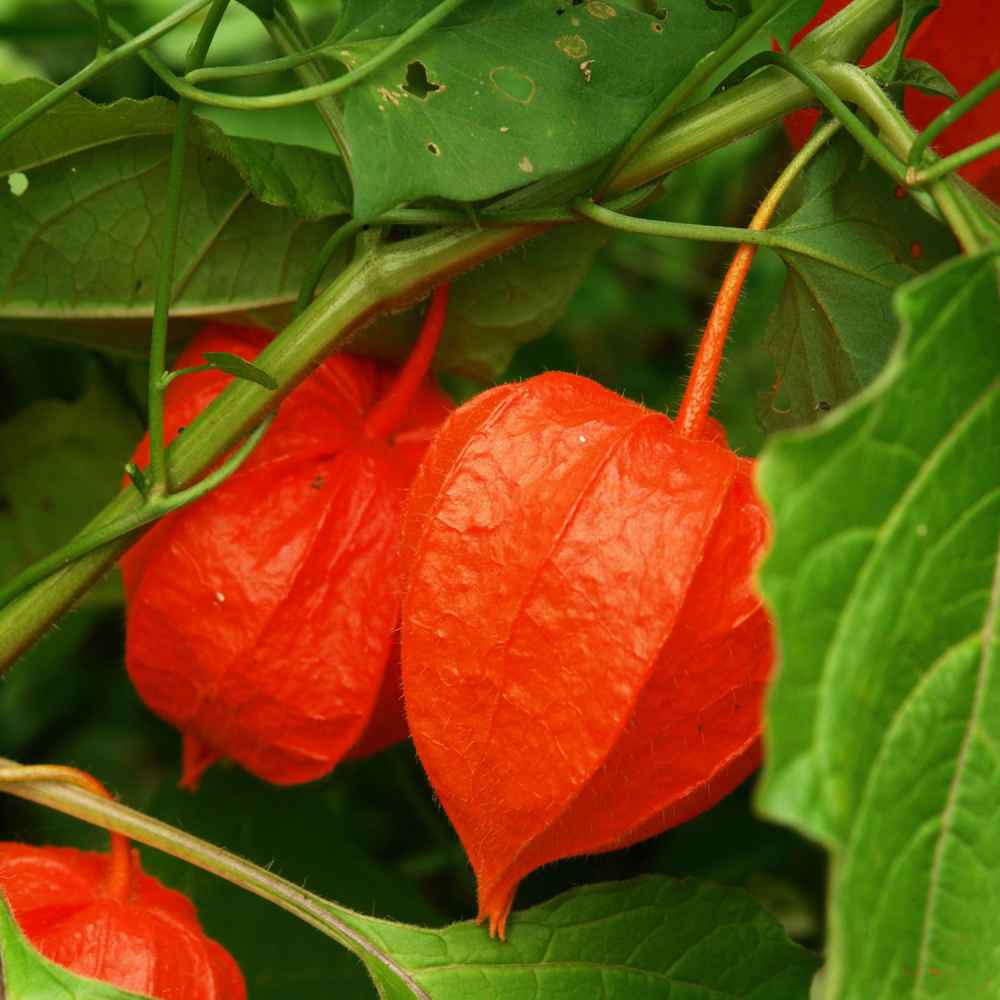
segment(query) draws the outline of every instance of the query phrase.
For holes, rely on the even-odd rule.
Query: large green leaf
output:
[[[145,350],[152,310],[176,106],[165,99],[123,100],[101,107],[74,95],[0,147],[0,178],[23,175],[19,186],[0,181],[0,329],[138,351]],[[295,300],[301,279],[332,229],[325,217],[347,213],[348,197],[340,160],[320,151],[254,139],[226,137],[215,124],[196,118],[186,169],[175,284],[175,333],[190,332],[191,322],[215,315],[263,311]],[[51,88],[46,82],[27,80],[0,88],[0,121],[18,113]]]
[[[67,542],[119,489],[123,466],[143,431],[137,417],[102,376],[97,378],[77,403],[40,399],[0,426],[0,581],[6,582],[24,568]],[[117,600],[117,579],[103,585],[90,600]]]
[[[18,196],[0,182],[0,217],[11,236],[0,248],[0,329],[144,353],[149,336],[174,105],[164,100],[120,101],[104,108],[75,97],[0,150],[0,173],[17,171],[27,177],[27,189]],[[304,273],[330,231],[330,224],[307,219],[345,210],[337,177],[340,161],[319,151],[246,138],[227,138],[213,125],[204,121],[195,129],[187,174],[171,336],[176,343],[185,339],[203,322],[214,317],[245,318],[279,329],[287,319]],[[577,226],[547,234],[457,280],[437,366],[488,381],[501,375],[517,346],[546,332],[559,317],[605,238],[597,227]],[[397,361],[405,357],[419,327],[421,309],[385,318],[356,340],[351,348]],[[0,116],[26,106],[49,87],[35,80],[0,89]],[[333,274],[345,258],[342,253],[327,273]]]
[[[697,0],[664,0],[665,20],[604,0],[472,0],[344,95],[345,123],[355,173],[355,215],[367,219],[402,202],[432,196],[472,202],[592,163],[615,150],[694,64],[727,37],[736,20],[724,6]],[[362,63],[437,4],[438,0],[347,0],[336,34],[336,56],[352,67]]]
[[[44,958],[25,938],[18,927],[1,892],[0,894],[0,997],[16,1000],[141,1000],[136,994],[124,992],[110,985],[76,975]]]
[[[438,1000],[560,1000],[564,998],[601,997],[611,1000],[736,1000],[805,999],[818,964],[815,956],[790,942],[779,925],[745,892],[710,884],[651,876],[628,881],[593,885],[575,890],[513,916],[507,942],[491,941],[483,928],[465,922],[437,931],[356,917],[356,926],[392,956],[402,975],[395,975],[373,961],[369,966],[386,1000],[409,1000],[420,995]]]
[[[905,336],[884,373],[866,392],[815,428],[775,439],[760,464],[760,485],[774,512],[774,544],[761,576],[764,593],[776,616],[781,657],[768,705],[768,754],[760,801],[769,814],[826,843],[834,852],[829,1000],[1000,996],[1000,827],[1000,562],[997,551],[1000,520],[1000,355],[997,257],[956,260],[903,288],[896,300]]]
[[[952,255],[956,248],[948,230],[931,218],[909,198],[901,198],[892,180],[865,158],[849,137],[840,137],[818,156],[786,199],[773,232],[791,242],[779,251],[787,267],[786,285],[769,327],[767,345],[777,367],[781,387],[768,398],[764,421],[772,428],[805,424],[853,395],[881,370],[897,336],[897,324],[891,305],[893,293],[900,285]]]

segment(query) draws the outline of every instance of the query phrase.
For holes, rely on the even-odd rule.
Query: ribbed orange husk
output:
[[[142,872],[136,859],[133,867],[130,898],[118,901],[105,894],[109,855],[72,849],[5,843],[0,844],[0,888],[26,938],[48,959],[82,976],[98,979],[133,992],[167,1000],[245,1000],[246,991],[242,975],[231,955],[203,932],[194,907],[189,899]]]
[[[184,733],[184,784],[194,785],[205,768],[220,757],[229,757],[257,776],[280,785],[323,777],[360,742],[370,751],[406,734],[400,694],[386,674],[396,639],[400,602],[399,536],[404,495],[430,439],[450,409],[448,399],[428,380],[419,389],[403,422],[389,439],[374,438],[365,432],[365,418],[392,385],[397,369],[363,358],[335,354],[286,398],[259,446],[236,474],[207,496],[165,517],[121,560],[127,599],[126,662],[131,679],[149,707]],[[230,379],[212,371],[180,377],[168,387],[166,420],[168,441],[194,418]],[[203,329],[177,361],[176,368],[199,365],[204,352],[225,351],[252,360],[269,338],[261,330],[215,325]],[[141,467],[148,459],[148,441],[142,442],[134,458]]]
[[[411,733],[429,778],[461,838],[478,878],[480,916],[502,935],[518,881],[546,861],[609,850],[649,837],[706,809],[740,783],[758,765],[762,697],[773,659],[770,625],[753,586],[753,571],[767,538],[767,518],[752,486],[752,463],[731,452],[714,421],[700,440],[680,438],[669,420],[578,376],[554,372],[484,393],[456,411],[441,430],[415,479],[404,525],[406,584],[402,630],[404,692]]]

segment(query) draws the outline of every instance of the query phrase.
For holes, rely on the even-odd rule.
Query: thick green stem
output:
[[[98,56],[85,67],[10,120],[0,128],[0,144],[34,121],[48,110],[61,102],[122,60],[138,54],[154,41],[170,31],[195,13],[208,5],[213,0],[190,0],[174,12],[134,38],[130,38],[117,47]]]
[[[775,67],[758,72],[750,79],[710,98],[672,118],[636,155],[615,178],[609,189],[617,191],[628,190],[746,135],[793,111],[816,102],[813,93],[805,84]],[[849,6],[810,33],[794,50],[799,64],[810,65],[819,60],[849,62],[861,56],[873,39],[898,16],[903,0],[855,0]]]
[[[227,851],[144,814],[92,792],[55,781],[29,781],[3,785],[4,791],[146,844],[227,880],[279,906],[338,942],[365,962],[375,961],[401,980],[418,1000],[430,1000],[429,996],[399,963],[371,942],[359,928],[364,920],[370,920],[299,887],[275,874]],[[0,757],[0,768],[7,770],[20,768],[17,762]]]
[[[796,0],[766,0],[763,4],[744,19],[722,45],[699,63],[664,99],[650,114],[633,134],[599,180],[595,188],[594,199],[600,199],[611,184],[613,178],[621,172],[653,134],[657,132],[670,117],[678,111],[699,88],[770,20]]]
[[[167,450],[171,481],[180,488],[196,480],[288,394],[309,371],[354,331],[384,312],[412,305],[437,285],[541,233],[545,224],[522,224],[497,230],[446,229],[397,244],[347,267],[257,359],[280,384],[274,393],[240,380],[226,389]],[[640,186],[813,100],[807,87],[778,70],[768,70],[682,114],[645,146],[611,187],[622,192]],[[119,540],[94,552],[37,585],[0,612],[0,669],[5,668],[112,567],[129,543]],[[858,0],[824,27],[822,52],[855,59],[898,11],[901,0]],[[579,179],[561,178],[525,189],[510,198],[505,206],[515,211],[537,207],[580,192]],[[102,525],[135,511],[142,499],[132,487],[118,495],[90,526]],[[798,51],[800,58],[809,56],[805,41]]]
[[[182,99],[179,104],[170,160],[162,242],[156,284],[148,373],[148,403],[150,448],[149,495],[151,499],[170,493],[170,484],[166,465],[164,445],[164,389],[162,376],[165,369],[168,319],[173,293],[173,283],[183,187],[187,138],[193,107],[189,101]],[[202,65],[230,0],[213,0],[210,10],[188,55],[187,69],[194,69]]]

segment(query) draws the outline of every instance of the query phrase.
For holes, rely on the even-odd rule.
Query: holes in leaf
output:
[[[435,156],[439,156],[441,152],[439,147],[433,142],[429,142],[427,145],[427,149],[431,154]]]
[[[421,100],[426,100],[429,94],[441,90],[441,85],[429,79],[426,68],[422,62],[415,61],[408,64],[406,78],[402,89]]]

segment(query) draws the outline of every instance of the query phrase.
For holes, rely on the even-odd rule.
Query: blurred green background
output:
[[[0,753],[25,762],[61,762],[93,772],[127,803],[249,857],[310,888],[357,909],[408,921],[443,924],[474,913],[474,885],[462,852],[407,743],[368,761],[346,763],[325,781],[293,789],[274,789],[229,766],[212,769],[195,796],[177,790],[179,738],[140,704],[124,673],[121,595],[114,579],[64,620],[0,682]],[[110,355],[9,336],[0,341],[0,573],[10,576],[16,566],[64,539],[117,488],[120,469],[144,427],[143,366]],[[656,409],[675,409],[699,334],[732,248],[617,234],[610,239],[561,321],[548,335],[520,350],[507,376],[520,379],[550,368],[577,371]],[[822,940],[823,859],[821,853],[792,834],[754,818],[746,785],[709,813],[676,830],[622,852],[552,865],[530,876],[517,897],[522,907],[577,884],[654,872],[703,877],[748,887],[807,945]],[[353,957],[283,912],[169,857],[145,850],[145,868],[195,898],[207,929],[233,951],[247,974],[252,997],[269,999],[337,986],[344,996],[366,996],[367,978]],[[789,152],[779,128],[743,141],[670,176],[649,216],[742,227]],[[737,451],[753,456],[764,439],[756,420],[757,399],[773,382],[773,367],[763,348],[763,331],[783,283],[783,265],[766,251],[758,255],[736,318],[715,409]],[[95,28],[71,3],[0,0],[0,82],[34,74],[59,82],[93,57]],[[0,798],[0,838],[104,847],[107,834],[11,798]],[[272,54],[267,37],[250,14],[239,8],[228,18],[211,54],[218,62],[256,61]],[[325,146],[329,141],[311,108],[276,113],[271,121],[228,119],[231,130],[259,130],[288,142]],[[134,59],[84,92],[96,101],[163,93],[161,85]],[[107,4],[118,19],[137,30],[175,7],[170,0]],[[67,430],[46,454],[25,454],[25,429],[41,421],[64,420]],[[337,4],[301,1],[299,6],[316,38],[335,15]],[[166,59],[178,64],[192,35],[184,30],[158,46]],[[453,379],[448,386],[463,397],[480,387]],[[293,79],[258,83],[285,90]]]

